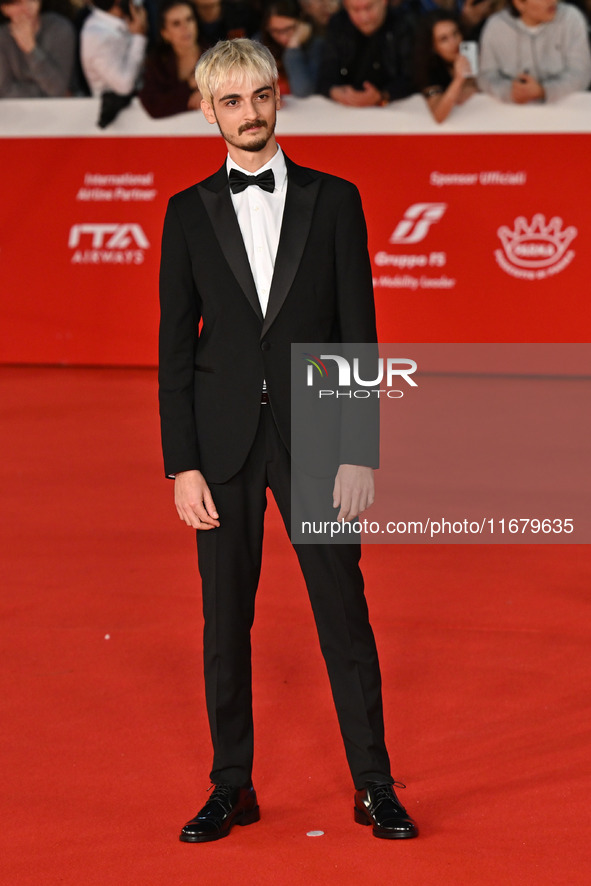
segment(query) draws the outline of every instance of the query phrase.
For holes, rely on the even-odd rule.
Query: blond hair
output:
[[[214,94],[224,82],[231,81],[237,82],[245,80],[250,83],[262,81],[266,84],[274,84],[278,78],[277,66],[270,51],[260,43],[244,38],[239,39],[220,41],[213,47],[204,52],[200,58],[195,71],[195,77],[198,88],[205,100],[212,104]]]

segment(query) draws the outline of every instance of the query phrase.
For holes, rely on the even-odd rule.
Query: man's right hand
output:
[[[309,22],[300,21],[297,24],[287,44],[286,48],[298,48],[308,42],[312,35],[312,26]]]
[[[148,28],[147,12],[143,6],[137,7],[130,3],[128,24],[129,30],[132,34],[141,35],[146,35]]]
[[[524,72],[512,81],[512,101],[518,104],[523,104],[532,101],[543,99],[545,98],[545,91],[542,85],[527,72]]]
[[[195,529],[208,530],[220,526],[217,512],[210,491],[204,478],[200,471],[191,470],[182,472],[176,474],[174,488],[174,500],[180,518],[189,526]]]

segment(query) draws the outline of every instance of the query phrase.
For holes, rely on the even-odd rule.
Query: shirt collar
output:
[[[255,176],[269,169],[272,169],[275,179],[275,192],[280,191],[284,186],[287,176],[287,169],[284,155],[279,145],[275,154],[266,164],[256,171]],[[234,162],[228,153],[226,164],[228,175],[231,169],[235,169],[247,175],[254,174],[244,169]]]

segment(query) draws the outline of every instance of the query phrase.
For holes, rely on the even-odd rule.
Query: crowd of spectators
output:
[[[479,90],[507,103],[553,102],[574,91],[587,91],[591,82],[590,22],[591,0],[339,0],[161,0],[17,0],[0,0],[0,97],[101,96],[101,125],[107,125],[136,93],[150,116],[163,117],[199,108],[201,99],[193,73],[201,53],[219,40],[247,36],[266,44],[278,63],[281,93],[304,97],[317,93],[345,106],[379,106],[421,92],[435,120],[444,121],[456,105],[466,102]]]

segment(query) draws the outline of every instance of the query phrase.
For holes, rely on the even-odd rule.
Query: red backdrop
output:
[[[589,135],[517,135],[399,136],[283,136],[280,143],[293,160],[349,178],[358,184],[365,206],[376,290],[381,341],[588,341],[591,315],[587,294],[587,252],[591,227],[591,211],[585,193]],[[156,363],[157,275],[161,227],[168,196],[214,171],[225,158],[220,136],[209,137],[16,139],[3,141],[5,181],[0,248],[5,319],[0,330],[0,358],[3,362],[36,363],[152,365]]]

